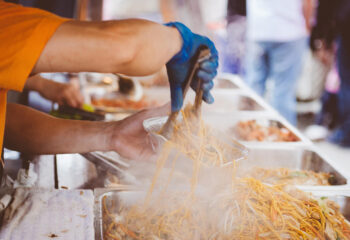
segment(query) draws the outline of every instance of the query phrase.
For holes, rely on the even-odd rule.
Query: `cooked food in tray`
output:
[[[121,192],[116,195],[108,194],[102,197],[102,229],[104,239],[134,240],[139,239],[190,240],[223,240],[240,239],[244,240],[271,239],[319,239],[324,240],[328,239],[341,240],[350,239],[350,225],[341,213],[338,206],[333,202],[326,199],[319,199],[298,190],[289,185],[282,184],[272,185],[251,177],[239,178],[239,163],[232,158],[221,159],[226,151],[233,146],[223,145],[219,148],[215,147],[216,139],[209,138],[208,129],[203,123],[200,117],[196,119],[196,114],[192,114],[191,107],[182,112],[182,122],[174,122],[172,136],[163,145],[157,158],[150,176],[141,189],[146,191],[134,192]],[[219,164],[228,161],[233,164]],[[139,169],[144,172],[145,168]],[[177,174],[178,170],[182,175]]]
[[[95,107],[110,108],[116,108],[130,110],[138,110],[157,105],[156,101],[148,100],[147,97],[143,97],[141,100],[135,101],[124,98],[93,98],[92,96],[91,100],[91,104],[95,106]]]
[[[315,185],[313,186],[321,185],[325,185],[323,186],[330,185],[333,181],[334,177],[332,174],[323,172],[317,173],[313,171],[301,170],[296,170],[285,168],[277,168],[271,169],[255,167],[247,172],[243,172],[245,176],[249,176],[257,179],[265,183],[272,184],[300,185]]]
[[[152,94],[145,94],[143,89],[141,85],[138,80],[123,76],[117,74],[118,82],[118,86],[108,89],[110,88],[91,89],[87,90],[88,103],[90,101],[92,105],[98,109],[108,112],[119,112],[125,110],[139,110],[153,106],[158,105],[154,97],[152,99]]]
[[[151,203],[142,203],[130,206],[126,203],[119,202],[120,205],[113,205],[106,196],[102,199],[103,207],[103,227],[104,239],[123,239],[127,240],[136,239],[214,239],[223,240],[234,239],[251,240],[262,239],[332,239],[337,240],[350,239],[350,224],[342,215],[337,204],[325,198],[315,198],[298,190],[288,187],[266,185],[253,178],[236,179],[233,185],[224,189],[218,194],[209,198],[201,198],[200,194],[193,196],[183,192],[174,192],[153,198]]]
[[[262,123],[255,120],[250,120],[246,121],[239,121],[236,125],[232,130],[238,139],[246,141],[255,141],[276,142],[295,142],[300,140],[296,135],[286,128],[277,123],[279,122],[271,121]]]

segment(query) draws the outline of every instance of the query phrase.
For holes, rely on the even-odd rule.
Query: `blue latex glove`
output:
[[[218,63],[218,53],[212,41],[205,37],[191,32],[184,24],[177,22],[171,22],[164,25],[172,27],[176,27],[183,39],[183,45],[181,51],[178,53],[166,64],[168,77],[169,78],[171,93],[171,103],[172,111],[176,111],[180,110],[183,104],[183,99],[182,86],[190,70],[190,67],[198,48],[203,45],[207,46],[210,50],[211,56],[209,59],[202,62],[198,71],[197,71],[191,86],[195,91],[198,85],[198,77],[203,81],[201,87],[203,90],[203,100],[208,103],[213,103],[214,99],[210,93],[210,90],[214,87],[213,80],[217,73]]]

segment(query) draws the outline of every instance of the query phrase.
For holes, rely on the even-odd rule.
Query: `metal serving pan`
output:
[[[238,89],[240,88],[232,79],[223,77],[218,77],[214,79],[214,89]]]
[[[254,99],[247,94],[240,90],[224,89],[219,89],[214,91],[213,89],[212,94],[215,100],[213,104],[202,104],[203,113],[208,113],[212,112],[219,113],[224,113],[242,111],[265,111],[266,109]],[[192,99],[191,97],[188,98]]]
[[[102,240],[104,239],[103,234],[104,236],[103,229],[103,213],[104,215],[103,206],[103,198],[106,197],[106,205],[110,208],[116,207],[117,208],[120,204],[120,202],[127,199],[128,204],[133,204],[138,200],[143,199],[145,193],[141,191],[137,191],[137,189],[133,189],[130,187],[120,185],[122,186],[113,189],[109,188],[98,188],[94,190],[95,200],[94,209],[95,217],[94,221],[95,233],[95,239]]]
[[[132,204],[143,199],[145,193],[136,189],[131,189],[125,186],[121,186],[120,188],[110,189],[95,189],[94,193],[95,195],[94,213],[95,213],[94,225],[95,229],[95,239],[104,240],[103,223],[103,214],[104,214],[102,201],[105,196],[106,205],[109,210],[114,208],[117,209],[121,202],[127,202],[127,204]],[[319,192],[315,193],[311,192],[315,197],[324,197],[337,203],[340,207],[340,211],[346,219],[350,221],[350,197],[343,195],[340,193],[334,193],[330,194],[326,192]]]
[[[204,114],[203,118],[206,123],[219,130],[226,133],[231,136],[243,142],[243,144],[256,146],[254,145],[258,144],[267,143],[272,143],[277,144],[281,143],[289,145],[304,145],[309,143],[301,133],[291,128],[282,121],[274,116],[273,114],[269,114],[265,112],[256,113],[244,112],[240,112],[236,113],[225,113],[227,114],[220,113],[212,114],[210,113]],[[238,124],[241,122],[253,121],[252,120],[263,127],[267,127],[266,128],[274,126],[281,130],[282,129],[289,131],[291,136],[296,139],[292,141],[273,140],[275,139],[270,136],[266,136],[266,139],[260,141],[256,138],[250,139],[252,140],[247,139],[239,133]]]
[[[350,187],[337,186],[335,187],[330,187],[321,189],[322,190],[315,190],[318,188],[320,189],[320,187],[315,187],[314,186],[314,190],[312,190],[302,189],[302,190],[310,192],[313,196],[326,198],[337,203],[340,207],[340,211],[349,222],[350,220]]]
[[[333,201],[337,203],[340,207],[340,211],[349,222],[350,220],[350,197],[348,196],[337,195],[335,196],[329,196],[328,198]]]
[[[159,106],[166,103],[170,100],[170,92],[169,88],[161,87],[155,87],[151,88],[147,88],[143,89],[139,95],[140,99],[144,101],[147,107],[152,107]],[[99,100],[100,99],[108,99],[112,100],[119,99],[123,99],[128,100],[125,96],[115,91],[111,91],[110,89],[106,88],[99,88],[97,89],[90,89],[88,93],[85,94],[85,102],[91,103],[93,99]],[[105,106],[99,106],[95,107],[103,111],[114,113],[121,113],[125,112],[132,113],[142,109],[142,108],[138,109],[117,107]]]
[[[213,90],[212,93],[215,99],[215,101],[209,109],[215,109],[215,111],[236,110],[245,110],[250,111],[259,110],[263,110],[263,107],[261,106],[244,91],[240,89],[238,85],[229,79],[223,78],[217,78],[218,87]],[[152,87],[150,88],[145,88],[142,90],[144,95],[146,99],[154,105],[161,105],[166,103],[170,101],[170,92],[169,87]],[[110,89],[106,88],[98,88],[94,89],[89,89],[88,93],[85,94],[87,103],[88,101],[89,103],[92,96],[98,99],[99,98],[113,98],[113,93]],[[186,101],[193,102],[195,94],[193,91],[189,91]]]
[[[321,172],[330,173],[332,176],[329,182],[332,185],[341,185],[346,186],[347,182],[347,179],[344,174],[329,163],[326,158],[325,158],[311,148],[297,147],[276,146],[272,146],[252,147],[248,147],[249,154],[247,160],[239,162],[241,166],[245,169],[249,169],[254,167],[269,168],[288,168],[298,170],[310,170],[316,172]]]

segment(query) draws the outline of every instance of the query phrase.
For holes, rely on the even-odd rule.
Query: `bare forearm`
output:
[[[36,74],[36,75],[29,77],[26,82],[24,87],[26,90],[35,91],[41,92],[44,83],[43,82],[47,79],[42,78],[39,74]]]
[[[97,150],[110,150],[110,132],[113,127],[111,123],[68,120],[58,119],[21,105],[15,104],[8,104],[7,111],[5,137],[5,147],[11,149],[29,153],[40,154],[67,153],[76,153],[87,152]]]
[[[47,44],[32,73],[45,72],[56,72],[61,71],[74,72],[89,71],[122,73],[132,75],[145,75],[153,73],[157,71],[174,55],[181,50],[182,42],[181,37],[176,29],[167,27],[151,22],[143,20],[124,20],[120,21],[98,22],[87,22],[71,21],[62,24]]]
[[[303,14],[305,19],[306,27],[309,32],[311,31],[311,23],[314,11],[314,9],[313,0],[304,0],[303,9]]]

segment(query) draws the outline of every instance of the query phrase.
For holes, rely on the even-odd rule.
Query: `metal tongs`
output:
[[[210,50],[205,46],[203,45],[198,48],[196,53],[191,64],[189,73],[184,82],[182,87],[183,91],[183,99],[185,99],[185,97],[190,86],[195,76],[195,75],[199,68],[201,63],[206,60],[208,60],[211,56]],[[166,122],[161,130],[160,134],[166,138],[166,139],[170,139],[171,135],[172,135],[174,123],[176,120],[179,113],[179,111],[173,111],[169,116]],[[202,83],[202,79],[198,79],[198,85],[196,90],[196,94],[194,108],[194,112],[198,117],[201,112],[201,108],[203,93],[203,91],[201,87]]]

